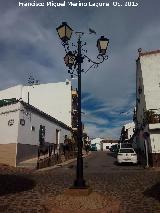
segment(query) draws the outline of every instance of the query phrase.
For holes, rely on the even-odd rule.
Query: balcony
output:
[[[153,124],[149,124],[149,129],[152,130],[160,130],[160,123],[151,123]]]

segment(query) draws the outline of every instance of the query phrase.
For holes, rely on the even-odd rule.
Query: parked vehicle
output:
[[[132,148],[120,148],[117,155],[117,161],[119,164],[122,163],[130,162],[131,163],[136,164],[138,163],[137,156],[137,155],[134,149]]]
[[[110,149],[109,149],[111,152],[118,153],[120,146],[119,148],[119,144],[115,144],[117,145],[112,145]]]
[[[108,149],[112,152],[113,152],[113,146],[115,145],[113,145]]]
[[[90,150],[93,151],[97,151],[97,149],[96,144],[91,144],[91,146]]]
[[[133,148],[131,143],[120,143],[120,148]]]

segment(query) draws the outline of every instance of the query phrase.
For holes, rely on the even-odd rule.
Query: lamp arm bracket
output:
[[[87,50],[86,49],[82,49],[82,52],[83,50],[86,54],[87,52]]]
[[[88,59],[88,62],[90,62],[96,65],[98,65],[102,63],[103,61],[108,59],[108,55],[103,55],[99,54],[97,57],[97,59],[100,61],[94,61],[91,59],[86,55],[83,55],[85,56],[83,57]]]
[[[69,46],[68,41],[67,43],[63,42],[62,41],[62,45],[64,48],[66,53],[68,53],[69,49],[70,49]]]
[[[85,41],[81,46],[81,47],[86,46],[87,43]]]
[[[107,55],[103,55],[99,54],[97,57],[97,59],[100,61],[94,61],[91,59],[86,55],[84,55],[84,58],[87,58],[89,63],[90,62],[93,64],[84,72],[86,73],[87,72],[92,68],[97,68],[99,65],[100,64],[104,62],[104,60],[107,60],[108,58],[108,56]]]
[[[73,42],[71,45],[77,48],[77,44],[76,46]]]
[[[82,71],[86,73],[93,67],[94,68],[97,68],[99,64],[92,64],[86,71]]]

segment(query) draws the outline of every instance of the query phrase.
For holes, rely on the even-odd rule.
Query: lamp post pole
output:
[[[65,49],[66,53],[65,57],[64,58],[65,63],[69,68],[68,73],[70,73],[72,77],[74,74],[79,77],[78,78],[78,114],[77,135],[77,144],[78,148],[77,161],[76,175],[76,179],[74,182],[73,188],[82,189],[87,188],[85,181],[83,177],[83,163],[82,150],[83,146],[82,137],[82,132],[81,111],[81,73],[84,72],[81,68],[82,62],[83,64],[83,59],[87,59],[89,63],[93,63],[92,64],[85,72],[85,73],[89,71],[91,67],[92,68],[97,68],[99,64],[100,64],[109,58],[106,54],[106,51],[110,40],[102,36],[97,40],[97,46],[99,53],[97,57],[98,61],[94,61],[84,54],[82,56],[82,47],[86,45],[86,41],[83,45],[81,39],[82,32],[76,32],[77,35],[78,33],[77,49],[77,53],[76,51],[73,52],[69,50],[69,46],[68,41],[70,40],[72,33],[73,30],[70,28],[66,22],[62,22],[62,23],[63,24],[56,28],[59,36]],[[76,45],[71,44],[74,46]],[[76,72],[77,74],[73,73]]]
[[[82,73],[81,67],[81,63],[83,63],[83,59],[81,53],[81,41],[80,36],[79,34],[77,45],[78,43],[78,49],[77,62],[78,68],[77,72],[78,76],[78,133],[77,131],[78,147],[77,163],[76,178],[76,179],[74,183],[74,187],[82,188],[85,187],[85,181],[83,177],[83,163],[82,150],[83,146],[82,137],[82,130],[81,113],[81,71]]]

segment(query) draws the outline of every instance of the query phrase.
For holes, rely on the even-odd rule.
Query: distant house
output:
[[[106,151],[110,149],[112,145],[118,144],[118,140],[114,140],[107,139],[103,140],[101,142],[102,145],[101,146],[103,151]]]
[[[120,141],[123,142],[126,140],[128,140],[132,139],[135,129],[135,123],[134,122],[130,122],[130,123],[125,124],[122,128],[121,132]]]
[[[135,127],[135,123],[133,122],[129,122],[131,123],[128,123],[124,125],[127,136],[128,141],[130,139],[131,139],[134,133]]]
[[[137,63],[136,76],[136,109],[134,113],[134,119],[136,127],[135,135],[137,148],[145,159],[145,152],[147,152],[149,157],[149,166],[160,166],[160,50],[153,51],[149,52],[143,52],[139,48],[139,56],[136,62]]]
[[[66,134],[70,139],[72,135],[72,128],[60,121],[31,105],[22,101],[20,101],[13,99],[10,101],[6,101],[4,100],[0,102],[0,163],[8,164],[13,166],[17,166],[21,162],[25,160],[37,157],[38,151],[38,147],[40,143],[40,130],[42,126],[44,131],[45,137],[45,141],[51,144],[57,144],[58,147],[64,140]]]
[[[91,144],[95,144],[97,148],[97,151],[102,149],[101,145],[102,147],[101,142],[103,139],[101,138],[93,138],[95,139],[91,139]]]

